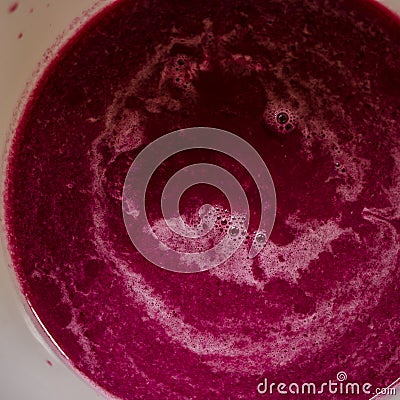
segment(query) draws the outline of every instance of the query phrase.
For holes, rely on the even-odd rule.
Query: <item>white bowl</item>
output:
[[[70,0],[66,1],[36,0],[21,0],[13,13],[8,12],[12,1],[0,0],[0,146],[3,156],[3,174],[4,172],[4,160],[10,134],[18,120],[19,113],[23,107],[25,96],[33,86],[37,78],[43,70],[45,63],[39,64],[47,50],[48,60],[57,50],[84,22],[112,0]],[[34,322],[31,313],[25,309],[26,305],[14,280],[3,238],[0,261],[0,400],[68,400],[72,399],[89,400],[105,398],[71,368],[58,356],[51,343],[47,342]],[[400,14],[400,0],[384,0],[384,4]],[[400,387],[397,398],[400,398]],[[22,33],[22,39],[17,37]]]

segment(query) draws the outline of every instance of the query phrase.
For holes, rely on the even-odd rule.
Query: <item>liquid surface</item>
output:
[[[369,382],[375,387],[385,387],[398,378],[400,363],[399,233],[400,227],[400,22],[372,3],[353,1],[256,1],[190,2],[120,1],[89,24],[55,60],[36,89],[17,130],[11,150],[7,179],[6,219],[13,262],[23,290],[36,313],[73,365],[99,386],[122,399],[257,399],[257,385],[266,378],[271,382],[326,382],[345,370],[349,382]],[[277,217],[270,239],[256,259],[247,258],[248,241],[226,263],[203,273],[185,275],[166,271],[148,263],[133,247],[122,220],[121,198],[124,179],[137,153],[155,139],[174,130],[195,126],[209,126],[234,132],[255,147],[269,168],[277,191]],[[257,225],[260,207],[256,189],[245,170],[231,159],[210,151],[192,151],[173,156],[156,172],[147,197],[148,217],[156,233],[169,245],[187,249],[191,246],[168,231],[161,220],[160,197],[167,180],[178,170],[195,162],[211,162],[235,174],[247,192],[251,208],[250,233]],[[226,209],[226,199],[219,191],[199,185],[184,193],[180,209],[189,223],[197,223],[197,211],[204,202]],[[191,251],[219,240],[227,232],[222,223]],[[313,397],[324,399],[348,398],[344,395],[324,393]],[[367,399],[373,395],[361,394],[358,398]]]

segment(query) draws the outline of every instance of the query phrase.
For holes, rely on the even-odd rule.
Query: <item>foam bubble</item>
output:
[[[264,121],[267,127],[278,133],[285,133],[290,132],[296,128],[299,119],[296,113],[289,107],[285,106],[281,104],[272,103],[267,106],[264,112]]]

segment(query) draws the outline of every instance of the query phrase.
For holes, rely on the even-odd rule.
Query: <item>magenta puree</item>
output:
[[[6,220],[13,263],[23,291],[45,327],[76,368],[103,389],[122,399],[254,399],[264,397],[256,391],[259,382],[326,382],[344,370],[349,380],[384,388],[399,377],[400,309],[399,305],[400,152],[400,24],[394,15],[368,1],[207,1],[194,3],[179,1],[120,1],[91,21],[55,58],[33,93],[14,138],[9,159],[6,187]],[[270,170],[277,191],[277,218],[269,242],[255,259],[247,258],[248,242],[222,266],[197,274],[178,274],[147,263],[130,241],[122,220],[121,197],[124,178],[137,153],[153,140],[178,128],[208,126],[228,130],[244,138],[257,149]],[[250,233],[256,228],[260,211],[259,198],[253,181],[236,161],[211,151],[191,150],[168,159],[152,178],[147,198],[149,220],[162,239],[179,249],[180,240],[164,231],[161,223],[160,197],[166,181],[180,168],[196,162],[212,162],[235,174],[248,194],[251,210]],[[181,203],[182,214],[194,224],[198,208],[205,202],[226,208],[228,203],[220,191],[200,184],[185,193]],[[324,393],[312,397],[318,399],[347,399],[346,395]],[[273,115],[284,110],[290,119],[283,125]],[[359,399],[368,399],[373,395],[361,394]],[[275,392],[268,398],[282,398]]]

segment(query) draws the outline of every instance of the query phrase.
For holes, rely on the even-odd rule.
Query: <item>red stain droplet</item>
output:
[[[16,1],[15,3],[14,3],[8,7],[10,8],[8,9],[9,13],[11,13],[15,12],[19,5]]]
[[[18,38],[19,39],[21,39],[23,37],[23,33],[19,33]]]
[[[49,360],[46,361],[49,366],[52,366],[53,365],[51,361]]]

